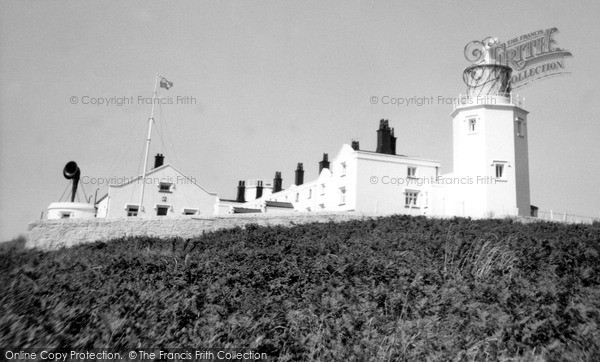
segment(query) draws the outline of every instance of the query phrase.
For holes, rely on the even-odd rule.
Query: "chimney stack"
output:
[[[164,162],[164,155],[162,154],[156,154],[155,159],[154,168],[157,168],[162,166]]]
[[[304,176],[303,163],[298,163],[297,168],[295,172],[295,185],[297,186],[302,185],[304,180]]]
[[[262,197],[263,191],[263,181],[259,181],[257,182],[256,193],[256,199],[260,199],[258,198]]]
[[[239,181],[238,186],[238,191],[236,201],[241,203],[245,202],[245,181]]]
[[[330,165],[330,164],[328,160],[328,154],[324,152],[322,161],[319,162],[319,175],[324,168],[329,169]]]
[[[277,171],[275,174],[275,177],[273,181],[273,193],[275,193],[281,191],[282,191],[282,183],[281,172]]]
[[[358,151],[359,149],[359,141],[355,140],[353,140],[351,146],[353,150]]]
[[[377,131],[377,147],[376,152],[386,154],[395,154],[396,139],[393,135],[393,129],[390,129],[389,125],[389,121],[382,119],[380,123],[379,129]]]

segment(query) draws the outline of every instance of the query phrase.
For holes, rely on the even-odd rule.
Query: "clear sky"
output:
[[[573,53],[565,62],[570,75],[541,81],[519,91],[525,98],[528,116],[531,201],[541,209],[600,217],[600,132],[600,43],[599,2],[492,1],[211,1],[195,2],[101,1],[0,1],[0,241],[25,232],[29,222],[38,218],[51,202],[57,202],[68,184],[61,174],[65,163],[74,159],[88,178],[130,177],[140,173],[150,105],[138,103],[138,96],[150,97],[157,71],[175,84],[172,89],[160,93],[174,102],[157,108],[157,131],[150,153],[163,152],[168,161],[207,189],[225,198],[234,198],[237,180],[253,178],[272,179],[275,171],[282,171],[285,188],[292,182],[296,164],[303,161],[307,180],[315,179],[322,153],[336,154],[342,144],[358,138],[362,149],[374,150],[379,119],[387,118],[396,131],[398,153],[441,160],[444,172],[452,172],[451,104],[396,106],[370,103],[370,97],[454,97],[465,90],[461,71],[469,65],[462,53],[467,42],[493,35],[503,41],[540,29],[558,27],[557,44]],[[133,97],[133,104],[118,105],[81,104],[94,98]],[[197,104],[176,104],[178,97],[194,97]],[[93,196],[98,185],[85,184],[85,191]],[[101,186],[98,196],[107,191]]]

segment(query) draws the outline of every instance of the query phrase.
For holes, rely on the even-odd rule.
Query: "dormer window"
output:
[[[164,192],[168,193],[172,192],[172,189],[173,183],[167,182],[160,182],[159,185],[159,192]]]

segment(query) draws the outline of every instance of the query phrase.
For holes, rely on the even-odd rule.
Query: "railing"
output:
[[[546,211],[538,210],[536,219],[544,220],[557,221],[569,223],[579,223],[590,224],[595,221],[600,223],[600,218],[598,217],[583,216],[577,215],[569,214],[565,212],[553,212],[552,210]]]
[[[514,105],[519,107],[523,107],[525,98],[518,95],[514,95],[511,93],[495,93],[497,94],[477,95],[479,96],[471,95],[467,95],[461,94],[456,98],[454,100],[453,105],[454,109],[473,105]]]

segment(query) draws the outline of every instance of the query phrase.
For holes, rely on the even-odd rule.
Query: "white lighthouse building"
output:
[[[521,100],[508,93],[502,94],[498,93],[476,98],[461,98],[452,113],[453,131],[453,151],[454,173],[443,177],[451,177],[446,190],[451,209],[446,212],[454,215],[480,217],[507,215],[530,215],[529,172],[527,134],[527,111],[523,109]]]
[[[471,65],[464,72],[464,78],[468,87],[466,95],[458,97],[451,114],[453,125],[453,153],[454,171],[449,177],[442,201],[441,213],[461,216],[486,217],[509,215],[530,215],[530,199],[527,130],[527,112],[523,107],[523,100],[511,92],[509,80],[512,71],[509,67],[497,64],[486,58],[484,63]]]

